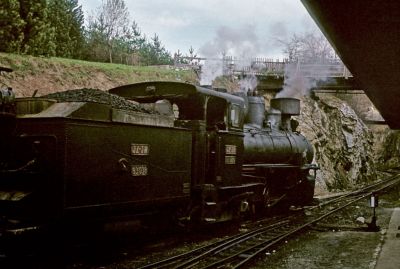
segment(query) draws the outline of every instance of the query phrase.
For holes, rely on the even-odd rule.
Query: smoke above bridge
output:
[[[250,25],[246,25],[240,28],[235,28],[224,26],[218,29],[213,40],[206,43],[199,49],[199,53],[207,59],[202,67],[200,82],[201,85],[211,85],[216,78],[223,75],[227,68],[231,65],[235,64],[237,68],[243,68],[247,66],[251,66],[252,60],[254,56],[260,54],[260,43],[257,35],[255,31],[255,27]],[[255,75],[251,75],[239,81],[239,85],[245,90],[254,90],[258,83]],[[226,58],[227,55],[234,55],[234,58],[231,58],[232,62],[229,62],[229,58]]]
[[[312,88],[316,86],[316,81],[314,78],[305,76],[300,68],[301,68],[301,65],[298,61],[293,63],[288,63],[285,67],[284,80],[283,89],[277,93],[276,97],[279,98],[287,97],[296,98],[300,98],[303,96],[308,96],[310,93]]]
[[[308,32],[298,35],[294,34],[291,38],[285,37],[286,41],[280,40],[280,45],[289,58],[283,62],[278,62],[271,59],[266,59],[256,58],[265,47],[265,42],[260,40],[256,32],[256,27],[251,25],[247,25],[239,28],[234,28],[225,26],[218,29],[213,39],[202,46],[199,51],[205,61],[201,67],[200,82],[201,85],[211,85],[216,78],[229,75],[239,79],[240,90],[245,91],[254,90],[258,84],[257,75],[284,76],[284,83],[283,88],[277,95],[277,97],[291,97],[298,98],[310,94],[311,90],[316,87],[319,81],[327,81],[333,77],[342,76],[345,68],[324,36],[320,33]],[[286,36],[285,31],[282,34]]]

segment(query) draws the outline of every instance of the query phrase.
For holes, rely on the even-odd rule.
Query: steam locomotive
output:
[[[108,223],[122,221],[154,221],[154,216],[173,216],[180,221],[212,223],[234,219],[272,206],[280,201],[287,201],[291,204],[303,204],[312,200],[317,166],[312,164],[313,150],[306,138],[296,131],[296,123],[291,116],[300,114],[300,100],[288,98],[272,99],[268,114],[265,110],[264,97],[248,94],[232,94],[186,83],[157,81],[133,84],[110,89],[108,93],[120,96],[142,106],[152,107],[155,112],[151,113],[115,108],[109,105],[90,102],[59,101],[40,97],[16,98],[10,88],[0,90],[0,235],[18,234],[62,223]]]

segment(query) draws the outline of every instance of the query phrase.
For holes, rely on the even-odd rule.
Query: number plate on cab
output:
[[[131,144],[131,154],[134,155],[141,155],[141,156],[145,155],[149,155],[149,145],[147,144]]]
[[[236,155],[237,151],[236,145],[225,145],[225,154],[228,155]]]
[[[146,165],[132,165],[131,170],[132,177],[133,176],[147,176],[148,174],[148,169]]]

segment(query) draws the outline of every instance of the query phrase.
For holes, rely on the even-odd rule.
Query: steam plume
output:
[[[221,27],[217,30],[216,35],[212,41],[208,42],[200,48],[199,52],[207,59],[202,67],[202,72],[200,80],[200,84],[205,85],[211,85],[213,80],[217,77],[223,75],[223,70],[225,63],[219,59],[226,55],[230,55],[234,56],[235,63],[238,68],[251,65],[251,58],[259,53],[259,41],[255,32],[255,26],[247,25],[241,28]],[[255,87],[256,85],[254,79],[249,79],[251,80],[243,83],[243,87]]]
[[[300,98],[303,96],[309,95],[312,88],[316,86],[316,81],[314,78],[305,76],[300,69],[300,63],[288,63],[285,67],[284,83],[283,88],[276,96],[278,98],[285,97]]]

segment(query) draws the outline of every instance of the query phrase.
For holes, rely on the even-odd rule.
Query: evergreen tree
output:
[[[82,49],[84,45],[84,28],[83,30],[84,19],[82,7],[78,5],[78,0],[49,0],[48,10],[49,12],[49,21],[55,32],[56,56],[72,58],[80,58],[82,53]]]
[[[90,60],[104,62],[108,62],[107,39],[105,33],[104,27],[94,16],[89,18],[88,26],[86,32],[86,42],[85,59]]]
[[[134,21],[132,22],[131,31],[131,37],[129,41],[130,43],[130,47],[132,51],[133,52],[137,52],[146,45],[146,37],[144,36],[142,36],[142,34],[136,22]]]
[[[71,53],[73,57],[77,57],[82,55],[82,50],[85,45],[84,26],[84,16],[83,12],[82,7],[80,4],[78,7],[78,0],[71,0],[69,1],[70,5],[70,10],[72,14],[72,21],[70,27],[70,35],[74,43],[74,48],[75,52]]]
[[[23,30],[25,23],[22,19],[19,13],[20,9],[20,4],[18,0],[2,0],[0,3],[0,38],[1,42],[0,45],[0,51],[5,52],[14,52],[18,53],[20,49],[24,37]]]
[[[170,54],[165,48],[162,44],[157,34],[154,34],[154,36],[151,41],[153,42],[149,44],[152,52],[151,60],[152,58],[152,63],[150,64],[172,64],[173,62],[172,58]]]
[[[25,23],[23,30],[23,38],[22,43],[20,48],[20,52],[33,55],[40,55],[51,56],[55,55],[55,50],[56,46],[55,41],[55,29],[51,27],[48,21],[47,4],[46,0],[20,0],[20,17]]]

